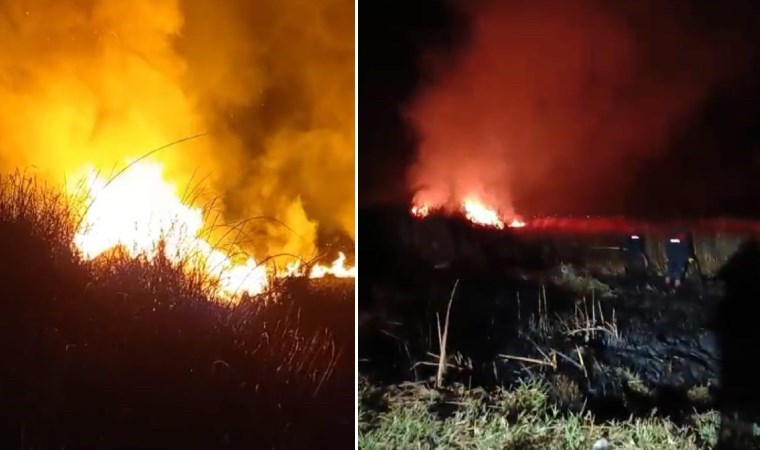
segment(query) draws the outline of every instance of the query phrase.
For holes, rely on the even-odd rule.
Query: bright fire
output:
[[[356,274],[356,267],[345,267],[346,257],[344,253],[340,252],[338,258],[329,266],[316,265],[312,267],[309,276],[311,278],[321,278],[327,275],[330,275],[341,278],[355,278]]]
[[[413,206],[411,210],[412,214],[418,217],[422,218],[428,216],[430,212],[430,208],[428,204],[424,204],[422,205],[417,205]]]
[[[462,204],[463,211],[466,217],[472,222],[481,225],[503,229],[505,225],[504,221],[500,218],[497,211],[488,207],[478,200],[472,199],[465,199]]]
[[[500,229],[507,227],[512,228],[518,228],[525,227],[526,223],[519,218],[513,217],[506,219],[495,209],[475,198],[468,198],[461,202],[461,210],[467,219],[473,223],[478,225]],[[429,215],[431,208],[430,204],[422,203],[411,207],[411,214],[419,218],[423,218]]]
[[[219,281],[218,296],[230,300],[244,293],[255,295],[264,292],[270,285],[271,271],[251,257],[235,263],[226,253],[213,248],[211,244],[201,237],[203,230],[203,216],[201,210],[184,204],[173,185],[165,181],[162,175],[162,166],[156,163],[139,162],[109,182],[94,174],[89,177],[87,208],[80,228],[75,237],[75,245],[86,259],[92,259],[117,246],[124,248],[131,257],[144,256],[150,260],[159,254],[159,241],[164,243],[163,253],[175,263],[184,262],[190,270],[200,270]],[[309,274],[310,278],[319,278],[329,274],[338,277],[355,277],[355,267],[345,267],[346,256],[341,253],[337,260],[329,266],[314,266]],[[296,273],[298,268],[296,264],[285,276]]]

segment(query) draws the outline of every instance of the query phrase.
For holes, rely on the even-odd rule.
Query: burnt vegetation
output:
[[[66,195],[19,173],[0,177],[0,402],[3,406],[0,421],[0,447],[21,449],[72,448],[305,448],[347,446],[353,442],[354,401],[353,307],[353,280],[284,279],[272,292],[233,305],[212,301],[207,280],[162,257],[151,260],[129,258],[117,251],[89,262],[82,260],[72,248],[76,219]]]
[[[666,286],[667,262],[663,248],[668,236],[651,236],[646,245],[648,263],[640,265],[620,248],[628,235],[533,234],[480,228],[455,217],[412,218],[403,209],[360,210],[362,231],[375,237],[361,248],[365,255],[359,294],[360,441],[363,448],[406,445],[499,448],[589,448],[603,436],[616,448],[713,449],[717,442],[721,415],[729,405],[743,423],[758,423],[757,411],[735,401],[755,394],[748,382],[752,370],[738,357],[757,337],[738,343],[753,328],[746,325],[756,308],[729,308],[734,319],[716,313],[727,304],[726,270],[746,282],[747,276],[731,269],[730,258],[741,250],[740,243],[749,236],[695,234],[694,250],[701,266],[690,265],[680,287]],[[720,338],[734,346],[729,369]],[[744,335],[735,338],[730,321],[744,324]],[[737,388],[722,385],[728,369]],[[740,303],[753,300],[736,291],[731,298]],[[741,270],[757,273],[757,267],[744,265]]]

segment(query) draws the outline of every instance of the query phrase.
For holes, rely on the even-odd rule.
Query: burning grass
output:
[[[5,280],[0,287],[0,400],[4,405],[0,426],[2,448],[220,448],[243,448],[351,445],[353,433],[353,284],[322,290],[305,278],[277,278],[265,293],[243,296],[238,302],[218,302],[213,278],[166,253],[166,242],[160,241],[156,254],[139,256],[119,247],[87,260],[74,248],[78,219],[68,196],[21,173],[0,178],[0,272]],[[324,278],[321,283],[340,283],[338,279]]]
[[[93,170],[87,180],[74,187],[71,197],[79,215],[73,243],[84,259],[91,260],[117,248],[131,258],[141,257],[149,259],[166,258],[182,268],[191,276],[199,275],[208,282],[209,296],[236,302],[241,296],[262,294],[272,286],[274,279],[296,275],[306,275],[315,278],[331,275],[339,277],[355,277],[355,268],[345,266],[346,259],[343,253],[329,266],[322,265],[321,261],[304,262],[300,255],[280,254],[258,261],[241,249],[240,244],[253,240],[240,224],[219,224],[219,214],[214,214],[215,199],[208,200],[204,208],[193,207],[205,193],[197,186],[179,195],[175,186],[163,178],[163,167],[159,162],[137,159],[109,179],[105,179]],[[304,239],[285,224],[272,218],[260,217],[261,220],[273,221],[297,237]],[[289,261],[279,267],[274,260],[284,257]]]

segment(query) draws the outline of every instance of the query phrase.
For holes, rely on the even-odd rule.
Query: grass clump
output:
[[[546,384],[534,381],[518,384],[514,388],[497,390],[482,401],[462,401],[461,397],[444,400],[445,403],[456,405],[456,409],[444,417],[437,413],[442,403],[426,395],[399,395],[398,391],[385,395],[383,408],[377,408],[360,399],[359,447],[365,449],[418,448],[463,449],[489,449],[498,448],[508,450],[541,449],[586,450],[604,436],[615,449],[644,450],[698,450],[712,448],[717,441],[718,414],[714,412],[693,415],[687,424],[681,425],[653,416],[599,424],[589,412],[564,412],[552,401]]]
[[[594,296],[603,297],[611,295],[612,291],[611,287],[591,275],[584,273],[578,273],[572,265],[562,263],[559,267],[556,274],[552,278],[553,282],[558,286],[569,290],[581,296]]]

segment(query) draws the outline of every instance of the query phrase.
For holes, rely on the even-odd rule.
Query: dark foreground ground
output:
[[[685,449],[714,448],[718,433],[717,393],[720,388],[721,358],[716,334],[715,314],[725,288],[710,276],[693,275],[677,293],[666,288],[656,267],[641,275],[626,274],[613,254],[590,250],[569,237],[552,238],[554,246],[576,251],[564,251],[565,261],[540,252],[507,262],[494,260],[494,242],[485,245],[491,252],[473,251],[477,232],[467,231],[469,244],[458,246],[444,263],[430,264],[420,242],[390,250],[378,243],[375,270],[363,263],[359,313],[360,439],[362,448],[390,448],[410,446],[456,448],[588,448],[604,435],[617,448]],[[444,331],[448,301],[452,301],[446,344],[446,368],[443,386],[436,387],[440,351],[438,321]],[[449,232],[460,236],[460,225],[450,225]]]
[[[209,302],[206,285],[165,261],[136,261],[115,256],[84,264],[71,250],[72,223],[60,196],[29,181],[13,178],[0,182],[0,398],[0,449],[155,449],[352,448],[354,440],[354,280],[289,280],[276,289],[276,297],[250,299],[232,307]]]

